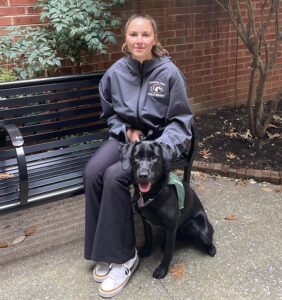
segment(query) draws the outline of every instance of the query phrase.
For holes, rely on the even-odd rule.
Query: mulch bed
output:
[[[198,129],[198,148],[194,160],[203,161],[210,163],[220,163],[228,165],[232,168],[242,168],[266,170],[280,171],[282,163],[282,136],[281,132],[282,118],[282,107],[281,100],[278,109],[270,123],[270,125],[264,138],[260,139],[252,137],[248,130],[248,123],[247,110],[245,106],[229,107],[218,109],[210,113],[196,116],[196,121]]]

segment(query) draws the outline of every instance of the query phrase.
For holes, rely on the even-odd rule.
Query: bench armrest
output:
[[[27,203],[28,195],[28,177],[26,161],[24,150],[23,145],[24,147],[24,140],[22,135],[19,129],[16,125],[12,124],[5,124],[2,122],[0,122],[0,139],[2,139],[1,146],[5,146],[6,137],[6,133],[9,135],[12,145],[15,148],[17,159],[19,174],[19,189],[17,192],[19,196],[21,204],[22,205],[26,204]]]

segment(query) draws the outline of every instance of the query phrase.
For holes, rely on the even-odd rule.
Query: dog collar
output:
[[[137,201],[138,207],[141,208],[146,206],[154,200],[154,198],[149,198],[145,203],[143,197],[142,198],[142,193],[140,193],[140,196],[138,200]]]

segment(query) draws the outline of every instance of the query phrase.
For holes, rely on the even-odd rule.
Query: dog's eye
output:
[[[151,156],[151,160],[152,158],[153,160],[157,158],[158,157],[154,154],[152,154]]]
[[[137,154],[136,156],[135,154],[135,159],[139,160],[140,158],[141,157]]]

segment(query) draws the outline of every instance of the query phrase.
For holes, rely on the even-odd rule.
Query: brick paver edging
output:
[[[193,161],[192,171],[198,171],[211,174],[217,174],[223,176],[234,178],[243,179],[253,179],[259,182],[268,182],[274,184],[282,184],[282,171],[263,170],[251,169],[242,168],[238,169],[232,169],[229,165],[225,165],[220,163],[210,163],[202,161]]]

